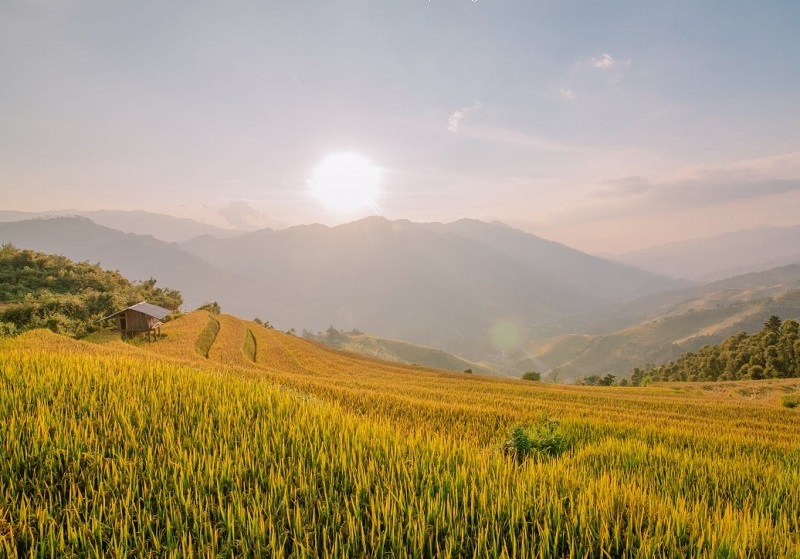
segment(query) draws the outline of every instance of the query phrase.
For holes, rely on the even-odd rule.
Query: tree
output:
[[[211,302],[207,302],[200,306],[197,310],[204,310],[208,311],[211,315],[219,315],[221,312],[221,308],[219,304],[215,301]]]
[[[599,385],[606,386],[612,386],[614,383],[616,377],[612,373],[608,373],[600,380]]]
[[[534,371],[528,371],[523,374],[521,378],[524,380],[533,381],[540,381],[541,379],[541,373]]]
[[[781,323],[781,319],[776,315],[771,315],[765,323],[765,328],[776,333],[780,331]]]

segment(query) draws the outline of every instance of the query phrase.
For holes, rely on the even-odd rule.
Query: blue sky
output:
[[[800,223],[800,25],[800,1],[550,1],[428,0],[292,2],[223,2],[75,0],[4,0],[0,10],[0,186],[3,209],[146,209],[235,226],[280,226],[310,222],[337,223],[372,213],[421,221],[448,221],[464,217],[500,220],[592,252],[617,252],[739,228]],[[384,170],[375,206],[344,214],[327,208],[308,192],[314,166],[330,154],[344,151],[360,154]]]

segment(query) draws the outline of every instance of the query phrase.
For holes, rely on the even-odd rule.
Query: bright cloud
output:
[[[482,105],[479,100],[469,106],[457,109],[448,119],[448,130],[454,134],[458,134],[461,121],[465,119],[469,114],[479,109]]]
[[[604,53],[598,57],[591,57],[591,64],[596,68],[605,70],[612,68],[617,65],[617,61],[608,53]]]

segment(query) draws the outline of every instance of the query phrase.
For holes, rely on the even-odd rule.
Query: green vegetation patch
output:
[[[254,362],[256,362],[257,348],[257,343],[252,331],[249,329],[247,329],[243,346],[243,351],[245,355],[249,359]]]
[[[645,378],[655,381],[719,381],[772,379],[800,377],[800,323],[796,320],[781,320],[778,316],[774,315],[769,317],[760,331],[752,335],[742,332],[730,337],[718,345],[708,345],[695,352],[686,353],[678,359],[665,365],[644,369],[634,369],[631,379],[634,385],[640,385]]]
[[[558,422],[545,417],[540,424],[532,428],[528,428],[522,425],[516,425],[512,430],[509,437],[504,443],[502,449],[505,454],[512,457],[520,464],[530,458],[540,460],[561,455],[569,449],[571,445],[569,438],[562,430]]]
[[[208,323],[198,337],[195,343],[195,348],[198,354],[206,358],[208,358],[210,350],[215,340],[220,329],[219,321],[213,317],[210,317]]]
[[[157,287],[155,278],[139,283],[130,282],[118,272],[103,270],[100,265],[74,262],[65,257],[18,249],[9,244],[0,246],[0,337],[38,328],[46,328],[58,333],[74,336],[83,336],[108,326],[98,320],[136,303],[143,301],[170,309],[178,309],[182,303],[181,294],[175,290]]]
[[[800,406],[800,396],[796,395],[789,395],[781,398],[781,402],[782,406],[792,409]]]

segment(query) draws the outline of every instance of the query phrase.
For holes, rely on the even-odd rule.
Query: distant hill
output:
[[[228,239],[200,237],[180,245],[215,266],[257,280],[264,297],[259,302],[274,323],[301,325],[315,332],[333,323],[346,330],[356,327],[380,336],[444,349],[472,360],[482,360],[491,354],[522,346],[534,327],[573,314],[593,310],[676,285],[669,280],[616,262],[604,260],[499,224],[465,220],[450,224],[423,224],[373,217],[333,228],[320,225],[299,226],[279,231],[263,230]]]
[[[657,273],[677,278],[685,278],[701,281],[711,281],[751,272],[755,272],[787,264],[800,263],[800,225],[786,227],[769,227],[736,231],[711,237],[666,244],[634,252],[614,256],[615,260],[626,263]]]
[[[154,277],[164,284],[178,289],[183,295],[186,306],[191,310],[206,301],[218,299],[228,307],[229,312],[250,313],[245,301],[255,295],[255,290],[245,279],[218,269],[181,249],[177,244],[160,241],[152,237],[125,233],[99,225],[86,218],[54,218],[0,223],[0,243],[11,243],[20,248],[30,249],[46,253],[63,255],[75,261],[87,261],[100,264],[103,268],[117,270],[130,279],[142,281]],[[225,293],[236,292],[236,297],[225,299]],[[237,306],[237,301],[241,301],[243,305]]]
[[[750,336],[740,333],[725,339],[722,343],[705,346],[696,353],[690,351],[668,364],[643,370],[635,370],[631,378],[633,383],[637,385],[646,379],[657,381],[712,381],[757,380],[800,377],[800,324],[795,320],[782,320],[776,315],[771,315],[762,329]],[[795,399],[796,406],[800,401]]]
[[[350,351],[455,370],[481,367],[504,374],[560,369],[562,380],[609,372],[623,376],[633,367],[672,360],[683,352],[742,330],[757,328],[770,313],[792,319],[798,306],[789,291],[800,289],[800,264],[693,286],[588,255],[500,224],[465,220],[449,224],[423,224],[372,218],[336,227],[309,225],[279,231],[263,230],[228,239],[202,236],[180,244],[162,242],[152,237],[123,233],[82,218],[57,218],[0,223],[0,242],[102,264],[136,280],[154,278],[181,291],[189,309],[211,300],[221,303],[223,310],[240,316],[260,316],[281,329],[292,327],[320,331],[333,324],[346,331],[358,328],[372,335],[350,341]]]
[[[741,331],[756,332],[771,315],[794,319],[800,316],[800,288],[763,299],[729,300],[725,303],[705,304],[696,308],[690,308],[679,314],[671,313],[607,334],[598,335],[578,334],[567,334],[531,343],[529,347],[531,361],[539,371],[551,373],[556,370],[560,380],[572,380],[579,377],[610,372],[618,376],[626,376],[635,367],[643,368],[650,364],[660,364],[676,359],[685,352],[697,350],[705,345],[717,343]]]
[[[149,235],[166,242],[178,242],[188,240],[201,235],[211,235],[222,238],[238,235],[243,231],[222,228],[190,219],[139,210],[128,211],[116,210],[101,210],[91,211],[68,209],[44,212],[29,212],[7,211],[0,210],[0,222],[21,221],[45,217],[84,217],[90,219],[96,223],[119,231],[141,235]]]
[[[711,310],[724,306],[767,298],[800,288],[800,263],[757,272],[748,273],[712,282],[654,294],[616,305],[580,316],[574,316],[559,324],[551,324],[551,333],[580,332],[588,334],[608,334],[640,322],[663,318],[682,314],[689,311]]]
[[[331,327],[327,331],[316,334],[304,332],[302,337],[323,343],[331,347],[387,361],[396,363],[421,365],[427,367],[458,372],[463,372],[469,369],[474,373],[495,376],[506,376],[519,377],[518,373],[514,370],[502,372],[478,363],[468,361],[439,349],[396,340],[392,340],[369,335],[358,331],[342,332]]]

